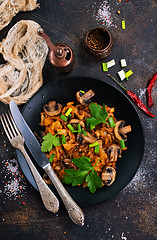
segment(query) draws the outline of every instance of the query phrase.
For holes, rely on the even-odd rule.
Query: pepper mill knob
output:
[[[60,43],[55,45],[53,45],[50,39],[47,34],[46,34],[42,28],[38,28],[38,34],[45,39],[46,42],[50,50],[49,53],[49,59],[51,63],[55,68],[55,69],[61,73],[67,73],[71,71],[74,67],[74,55],[72,50],[68,45],[64,43]]]

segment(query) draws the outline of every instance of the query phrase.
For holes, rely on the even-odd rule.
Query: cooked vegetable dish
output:
[[[128,149],[125,145],[127,138],[126,134],[132,130],[130,125],[126,126],[124,120],[117,120],[114,115],[115,109],[104,104],[102,106],[97,103],[91,102],[91,98],[96,94],[91,90],[85,92],[81,90],[76,93],[77,103],[69,102],[64,106],[63,106],[55,101],[51,101],[43,106],[43,111],[41,114],[41,120],[40,124],[45,130],[41,132],[43,139],[41,145],[41,150],[45,152],[51,163],[52,167],[60,179],[65,183],[73,185],[71,186],[82,185],[85,187],[89,187],[90,192],[94,193],[98,187],[109,186],[115,181],[116,175],[116,166],[117,160],[121,157],[122,151]],[[44,179],[48,184],[50,181],[46,175],[44,175]]]

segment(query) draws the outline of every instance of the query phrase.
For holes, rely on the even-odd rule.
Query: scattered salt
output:
[[[9,200],[15,200],[18,198],[23,197],[25,196],[24,191],[26,188],[26,182],[25,182],[23,174],[18,170],[18,163],[16,159],[13,159],[9,160],[3,160],[2,163],[4,164],[3,169],[2,171],[5,172],[4,181],[2,181],[4,184],[4,188],[1,192],[5,194]]]
[[[140,89],[138,90],[139,94],[139,98],[142,100],[144,96],[145,99],[146,92],[146,88],[144,89]]]
[[[111,15],[111,11],[112,11],[107,0],[103,1],[99,6],[98,9],[94,12],[94,16],[95,16],[97,21],[101,24],[106,26],[107,28],[112,27],[118,27],[113,23],[113,19]]]

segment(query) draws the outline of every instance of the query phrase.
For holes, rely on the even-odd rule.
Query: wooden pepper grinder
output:
[[[38,29],[38,34],[45,39],[46,42],[50,50],[49,53],[49,59],[51,63],[58,72],[63,73],[67,73],[71,71],[73,69],[74,65],[74,55],[72,50],[68,45],[64,43],[60,43],[55,45],[53,44],[48,36],[41,27],[39,28]]]

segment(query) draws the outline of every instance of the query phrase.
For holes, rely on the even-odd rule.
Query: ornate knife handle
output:
[[[35,180],[39,190],[43,203],[47,210],[48,210],[54,213],[58,212],[59,208],[59,202],[55,195],[53,193],[44,181],[39,173],[32,162],[27,153],[24,147],[25,146],[20,145],[19,149],[25,158],[29,166],[33,176]]]
[[[67,210],[69,215],[73,222],[82,226],[84,225],[84,214],[80,207],[79,207],[66,190],[56,175],[50,164],[48,164],[44,167],[43,167],[45,171],[51,180],[54,186],[58,192]]]

